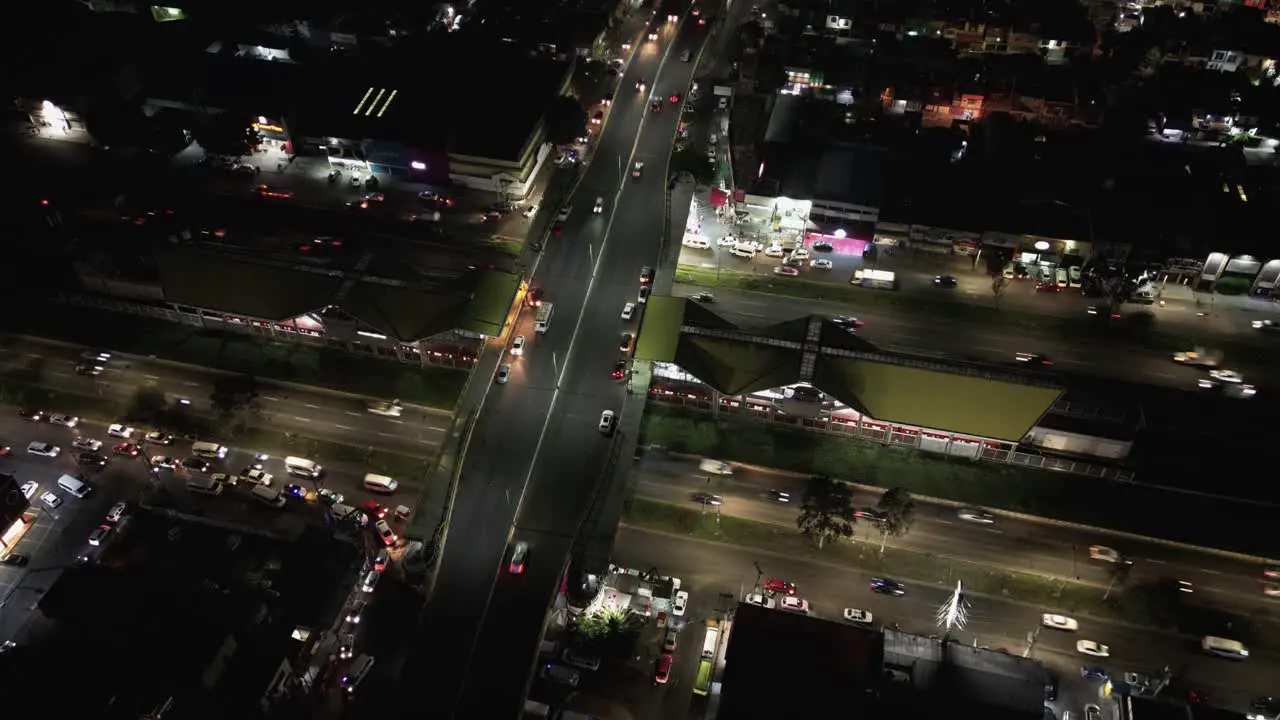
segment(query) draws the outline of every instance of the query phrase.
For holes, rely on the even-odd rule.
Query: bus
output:
[[[694,693],[703,696],[707,695],[710,687],[715,655],[718,648],[719,634],[718,625],[715,620],[707,620],[707,627],[698,671],[695,682]]]
[[[554,307],[552,303],[547,302],[537,306],[535,314],[535,331],[538,333],[546,333],[550,323],[553,313]]]

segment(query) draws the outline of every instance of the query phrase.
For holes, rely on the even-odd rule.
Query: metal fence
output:
[[[742,401],[736,397],[720,397],[720,414],[749,417],[760,421],[892,446],[909,447],[929,454],[973,459],[1067,473],[1095,478],[1127,482],[1134,482],[1134,471],[1117,466],[1023,452],[1019,451],[1016,444],[993,441],[977,442],[943,433],[895,426],[891,424],[861,419],[852,421],[800,417],[780,412],[768,405]],[[656,402],[711,414],[713,409],[710,397],[689,393],[665,391],[654,386],[650,391],[650,398]]]

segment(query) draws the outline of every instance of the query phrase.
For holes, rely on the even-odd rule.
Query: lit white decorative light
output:
[[[967,604],[964,598],[961,581],[957,581],[956,587],[949,599],[940,606],[936,614],[937,624],[948,632],[961,629],[967,624]]]

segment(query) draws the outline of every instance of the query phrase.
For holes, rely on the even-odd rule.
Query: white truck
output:
[[[1173,361],[1188,366],[1196,366],[1213,368],[1218,366],[1222,358],[1222,353],[1215,350],[1211,350],[1200,347],[1197,347],[1191,350],[1175,353],[1172,357]]]
[[[546,333],[552,317],[554,308],[553,304],[549,302],[544,302],[537,307],[535,314],[535,330],[539,333]]]

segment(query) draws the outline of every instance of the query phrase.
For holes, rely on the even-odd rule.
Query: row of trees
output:
[[[143,386],[135,391],[125,415],[126,421],[144,423],[177,435],[200,435],[213,429],[208,426],[209,415],[200,412],[193,399],[171,395],[154,386]],[[208,406],[217,422],[219,437],[234,438],[262,417],[258,383],[255,377],[247,375],[217,377],[208,398]]]
[[[907,491],[899,487],[890,488],[882,494],[873,512],[856,509],[853,503],[853,493],[850,485],[825,476],[813,476],[808,480],[797,522],[800,531],[822,548],[828,539],[846,539],[853,536],[859,519],[870,522],[881,535],[881,553],[889,536],[905,536],[914,522],[915,502]]]

